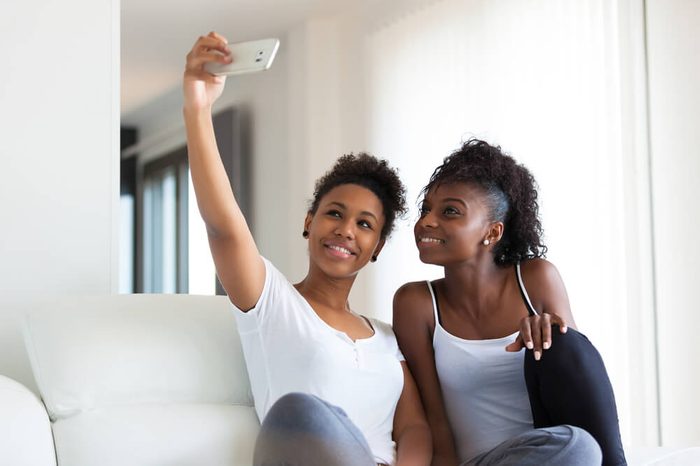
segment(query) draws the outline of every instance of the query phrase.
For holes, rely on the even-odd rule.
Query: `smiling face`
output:
[[[373,256],[378,254],[385,242],[381,237],[381,232],[385,222],[382,204],[379,198],[369,189],[353,184],[342,184],[332,189],[321,198],[318,208],[314,214],[308,213],[305,223],[305,228],[309,233],[309,252],[312,263],[321,268],[327,275],[340,278],[354,276]]]
[[[440,184],[427,192],[421,207],[421,216],[413,229],[421,261],[428,264],[445,265],[472,260],[481,257],[489,252],[502,233],[502,223],[491,221],[484,193],[477,185],[464,183]],[[482,244],[485,239],[489,240],[489,246]]]

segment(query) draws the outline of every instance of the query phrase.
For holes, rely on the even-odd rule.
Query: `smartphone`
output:
[[[279,40],[275,38],[265,39],[228,44],[233,61],[229,64],[215,63],[211,62],[205,64],[205,70],[210,73],[217,76],[233,75],[266,70],[271,66],[279,46]]]

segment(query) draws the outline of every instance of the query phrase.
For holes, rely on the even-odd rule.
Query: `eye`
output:
[[[459,215],[460,213],[460,211],[454,207],[450,206],[444,207],[443,214],[448,216]]]
[[[430,208],[425,204],[422,204],[419,209],[420,217],[424,217],[426,215],[430,212]]]
[[[358,225],[362,227],[363,228],[370,229],[371,231],[372,227],[371,223],[365,220],[360,220],[359,222],[358,220]]]
[[[337,210],[333,209],[334,210],[328,210],[330,211],[326,212],[326,215],[337,218],[342,218],[342,217],[341,213]]]

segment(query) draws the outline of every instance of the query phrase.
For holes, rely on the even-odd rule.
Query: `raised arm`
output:
[[[448,421],[435,366],[432,342],[433,321],[432,306],[426,285],[422,283],[410,283],[400,288],[394,296],[393,317],[393,326],[399,345],[417,385],[430,429],[433,443],[432,466],[456,466],[459,462],[457,458],[453,437]]]
[[[204,65],[208,62],[229,63],[231,59],[225,38],[212,32],[199,38],[188,55],[183,80],[184,106],[183,111],[186,129],[189,162],[192,180],[199,210],[206,225],[210,247],[218,276],[232,303],[242,310],[248,310],[254,306],[262,292],[265,276],[264,265],[245,219],[236,201],[218,151],[212,122],[212,106],[224,89],[225,77],[217,77],[205,72]]]

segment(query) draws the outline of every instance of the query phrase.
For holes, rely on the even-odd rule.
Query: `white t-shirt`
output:
[[[291,391],[311,394],[343,409],[364,435],[378,463],[394,464],[396,455],[392,434],[394,413],[403,388],[403,374],[400,362],[403,358],[390,325],[377,320],[369,319],[375,334],[369,338],[353,341],[344,333],[333,328],[324,322],[286,278],[268,261],[264,259],[266,273],[263,291],[255,307],[246,313],[237,310],[236,317],[258,417],[262,420],[276,400]]]

